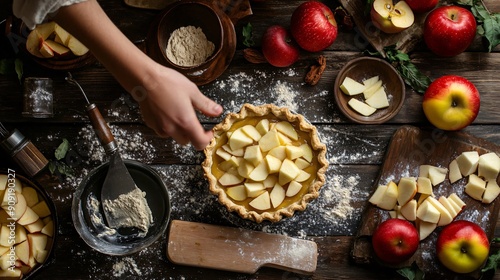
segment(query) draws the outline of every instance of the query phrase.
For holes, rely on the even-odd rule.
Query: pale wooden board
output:
[[[386,184],[391,180],[397,183],[404,176],[418,176],[419,165],[428,164],[448,168],[449,163],[464,151],[477,151],[480,155],[489,152],[500,154],[500,147],[487,141],[463,132],[445,132],[437,129],[431,130],[424,130],[411,126],[403,126],[394,133],[388,148],[379,177],[373,184],[373,190],[380,184]],[[463,191],[468,179],[463,178],[451,185],[447,177],[444,182],[434,187],[433,192],[436,197],[448,195],[454,192],[467,204],[463,211],[454,220],[470,220],[483,228],[491,241],[493,237],[500,206],[500,198],[495,199],[491,204],[484,204],[470,197]],[[373,252],[371,241],[371,236],[379,224],[389,218],[388,211],[382,210],[366,201],[366,206],[359,229],[354,242],[351,256],[355,263],[364,264],[380,264]],[[435,243],[442,227],[438,227],[430,236],[420,242],[419,248],[411,260],[397,266],[400,267],[409,266],[413,261],[432,279],[453,279],[458,276],[439,263],[435,251]],[[474,278],[479,276],[477,271],[468,275]]]
[[[175,220],[171,222],[167,250],[167,256],[173,263],[192,266],[247,273],[254,273],[262,266],[272,267],[303,274],[311,274],[316,270],[317,258],[317,246],[315,242],[281,235],[248,230],[239,228],[227,227]]]

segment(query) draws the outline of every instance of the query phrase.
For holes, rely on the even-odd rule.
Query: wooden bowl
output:
[[[241,17],[252,13],[247,0],[234,3],[240,7],[224,7],[224,3],[217,1],[188,0],[174,2],[168,5],[158,16],[152,23],[146,39],[146,53],[156,61],[161,64],[174,69],[180,72],[197,85],[204,85],[214,80],[222,74],[228,67],[235,53],[236,49],[237,38],[233,24]],[[215,48],[214,53],[203,63],[199,65],[191,67],[179,66],[168,59],[166,53],[166,49],[168,41],[172,32],[178,28],[190,25],[201,28],[209,41],[215,44]],[[226,13],[226,10],[233,10],[233,8],[241,12],[236,15]]]
[[[395,68],[383,59],[368,57],[361,57],[349,61],[340,71],[335,80],[334,93],[336,102],[341,112],[349,119],[354,122],[362,124],[380,124],[388,121],[398,114],[402,107],[405,97],[405,84]],[[364,116],[352,109],[348,104],[349,100],[352,98],[363,100],[363,94],[353,96],[349,96],[343,93],[340,86],[347,76],[359,82],[361,82],[369,78],[378,75],[383,82],[389,101],[389,107],[378,110],[370,116]]]

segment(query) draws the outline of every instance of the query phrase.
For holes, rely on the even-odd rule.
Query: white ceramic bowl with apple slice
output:
[[[398,114],[402,107],[405,99],[405,84],[401,77],[395,68],[383,59],[371,57],[360,57],[347,62],[340,70],[336,78],[334,88],[334,97],[340,111],[351,121],[362,124],[380,124],[388,121]]]

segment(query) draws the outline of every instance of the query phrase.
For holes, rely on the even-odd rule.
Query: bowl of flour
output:
[[[102,253],[110,255],[128,255],[139,251],[147,247],[160,238],[168,226],[170,214],[170,202],[167,188],[157,172],[145,164],[130,160],[123,161],[142,195],[144,203],[134,203],[133,199],[138,197],[120,197],[106,207],[112,207],[118,213],[125,216],[130,212],[130,217],[133,221],[130,225],[117,228],[109,225],[104,216],[103,205],[100,192],[110,163],[103,164],[90,172],[81,182],[73,197],[72,216],[74,225],[81,237],[89,246]],[[130,209],[132,204],[135,209]]]
[[[214,8],[207,3],[202,2],[180,1],[169,7],[160,20],[158,26],[158,44],[166,60],[170,63],[172,67],[183,70],[185,69],[202,68],[216,58],[222,48],[224,33],[220,17]]]
[[[239,19],[252,14],[249,0],[229,1],[203,0],[184,0],[182,1],[175,1],[165,7],[155,18],[152,22],[145,40],[144,51],[157,62],[163,65],[176,70],[184,75],[198,86],[207,84],[218,78],[229,66],[236,52],[237,38],[234,25]]]

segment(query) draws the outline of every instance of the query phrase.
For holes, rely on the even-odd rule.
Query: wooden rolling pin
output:
[[[178,264],[253,274],[262,266],[272,267],[302,274],[311,274],[316,270],[317,258],[317,246],[316,242],[281,235],[247,230],[238,228],[226,227],[185,221],[173,220],[170,226],[169,238],[167,246],[167,256],[171,262]]]

